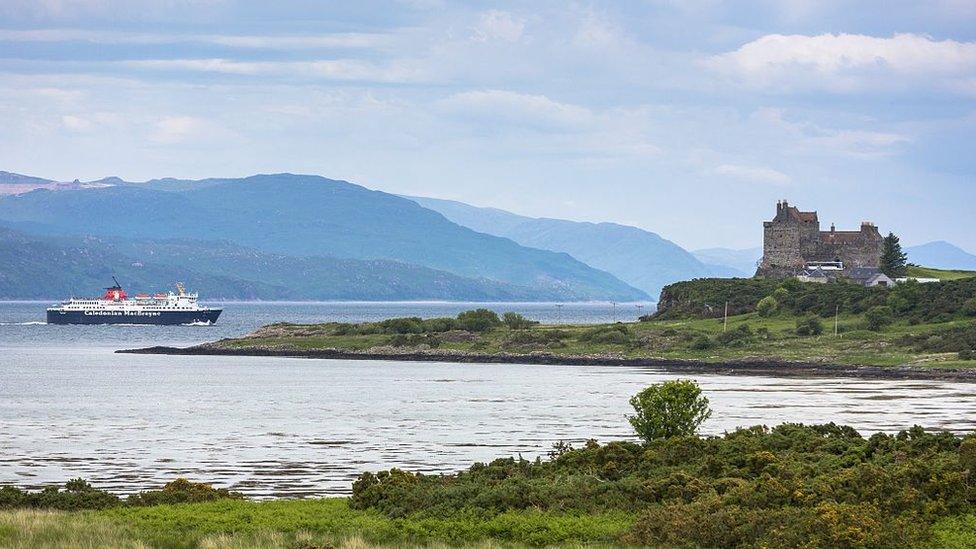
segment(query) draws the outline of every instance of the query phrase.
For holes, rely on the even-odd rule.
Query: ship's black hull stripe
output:
[[[136,324],[159,325],[175,325],[201,323],[215,323],[222,312],[221,308],[196,311],[154,311],[150,312],[132,311],[67,311],[51,310],[47,311],[47,324]]]

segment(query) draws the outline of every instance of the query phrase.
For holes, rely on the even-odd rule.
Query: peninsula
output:
[[[394,318],[378,322],[305,324],[277,323],[265,326],[248,335],[185,348],[156,347],[119,352],[174,354],[280,356],[337,359],[393,359],[397,360],[508,363],[643,365],[685,372],[709,372],[787,375],[976,379],[976,277],[925,284],[906,282],[893,287],[870,287],[848,282],[819,283],[757,278],[753,279],[703,279],[673,284],[662,290],[658,312],[633,322],[592,325],[541,325],[516,313],[502,313],[485,309],[464,312],[453,318]]]

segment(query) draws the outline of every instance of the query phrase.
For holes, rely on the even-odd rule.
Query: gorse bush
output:
[[[527,509],[573,513],[596,513],[615,510],[640,513],[641,517],[623,541],[637,545],[695,547],[902,547],[923,545],[932,535],[931,526],[947,517],[972,513],[976,499],[976,483],[971,473],[976,457],[976,443],[943,432],[931,433],[917,427],[894,435],[876,434],[865,440],[853,429],[832,424],[809,426],[787,423],[774,428],[758,427],[736,430],[719,437],[680,436],[655,439],[647,443],[613,442],[603,445],[591,441],[577,450],[564,447],[549,460],[500,459],[451,475],[421,475],[398,470],[361,476],[354,486],[350,505],[358,509],[375,509],[391,517],[444,516],[465,512],[488,518],[507,511]]]
[[[221,488],[214,488],[209,484],[192,482],[181,478],[168,483],[159,490],[143,491],[128,497],[126,501],[127,505],[140,506],[181,503],[194,503],[226,499],[241,499],[245,497],[240,493]]]
[[[0,509],[7,508],[46,508],[64,510],[103,509],[120,505],[122,501],[118,497],[105,491],[96,489],[84,480],[79,478],[68,481],[62,491],[56,486],[49,486],[35,492],[26,491],[12,486],[6,486],[0,487]]]
[[[935,540],[967,540],[966,523],[976,507],[976,437],[961,438],[946,432],[927,432],[918,426],[894,435],[879,433],[866,439],[850,427],[833,424],[741,428],[717,437],[697,437],[696,428],[709,414],[708,403],[695,382],[676,380],[651,386],[630,399],[637,414],[629,418],[644,444],[621,440],[603,445],[591,440],[578,449],[560,442],[545,461],[505,458],[474,465],[458,474],[426,476],[397,469],[361,475],[354,484],[350,505],[355,509],[374,509],[390,517],[443,517],[461,514],[489,519],[503,513],[530,509],[541,512],[582,513],[630,512],[640,514],[637,522],[619,541],[636,545],[671,547],[852,547],[875,548],[919,546]]]
[[[145,491],[134,494],[123,500],[117,496],[106,491],[95,488],[82,479],[74,479],[66,483],[63,491],[56,486],[49,486],[34,492],[10,486],[0,487],[0,509],[21,508],[43,508],[63,510],[84,510],[103,509],[121,506],[144,506],[164,504],[201,502],[222,499],[244,499],[242,494],[224,489],[217,489],[208,484],[192,482],[181,478],[166,484],[162,489]]]

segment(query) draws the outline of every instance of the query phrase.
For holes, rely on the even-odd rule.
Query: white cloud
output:
[[[384,65],[380,65],[364,61],[347,59],[304,61],[240,61],[218,58],[205,59],[161,59],[126,61],[117,62],[126,67],[149,70],[203,72],[250,76],[286,76],[304,78],[349,81],[364,81],[394,83],[420,82],[424,80],[424,71],[411,63],[404,61],[394,61]]]
[[[496,40],[507,42],[516,42],[521,39],[525,28],[525,21],[512,15],[508,12],[496,10],[491,10],[480,14],[478,24],[473,30],[472,39],[479,42],[487,42]]]
[[[747,166],[731,164],[724,164],[716,167],[713,171],[716,174],[747,182],[760,183],[779,185],[785,185],[791,183],[791,178],[786,174],[768,167]]]
[[[367,33],[338,33],[295,35],[235,35],[123,32],[118,31],[50,28],[24,30],[0,29],[0,41],[21,42],[85,42],[101,44],[179,44],[184,43],[209,44],[241,48],[264,49],[281,49],[288,50],[326,48],[371,48],[390,43],[391,37],[387,35]]]
[[[825,151],[863,158],[890,156],[897,146],[911,142],[911,138],[899,133],[858,129],[848,129],[828,128],[809,122],[797,122],[788,120],[784,109],[764,108],[755,112],[752,117],[765,125],[783,130],[792,137],[804,148],[811,151]]]
[[[156,122],[150,136],[152,141],[162,144],[175,144],[202,141],[218,137],[225,132],[211,122],[202,118],[190,116],[166,116]]]
[[[439,102],[442,108],[453,113],[468,116],[482,117],[511,124],[556,129],[564,129],[577,128],[594,122],[594,114],[584,107],[555,101],[543,95],[532,95],[503,90],[482,90],[457,93]]]
[[[63,115],[61,118],[62,124],[66,129],[74,131],[83,132],[92,128],[92,122],[85,118],[73,115]]]
[[[950,40],[937,41],[927,36],[915,34],[897,34],[890,38],[883,38],[853,34],[824,34],[815,36],[770,34],[748,43],[734,51],[713,56],[705,61],[706,66],[747,86],[775,90],[816,89],[844,92],[927,86],[933,84],[951,90],[956,80],[976,75],[976,43]]]

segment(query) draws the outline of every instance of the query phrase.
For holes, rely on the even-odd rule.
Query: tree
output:
[[[907,262],[908,256],[903,251],[898,237],[890,232],[888,236],[884,238],[880,263],[880,269],[883,273],[892,278],[907,276]]]
[[[501,325],[502,323],[498,316],[495,312],[488,309],[481,308],[460,313],[457,317],[459,328],[464,330],[476,332],[487,331],[492,329]]]
[[[756,308],[757,313],[762,317],[769,317],[778,309],[779,305],[777,299],[772,296],[766,296],[757,303]]]
[[[539,324],[539,322],[525,318],[523,315],[513,312],[505,312],[502,318],[503,323],[509,328],[513,330],[526,329]]]
[[[874,331],[882,331],[885,327],[893,322],[893,313],[890,307],[886,306],[875,306],[868,310],[865,314],[868,329]]]
[[[632,397],[630,403],[636,413],[627,417],[637,434],[646,442],[679,436],[694,436],[699,426],[711,416],[708,399],[701,394],[701,390],[695,381],[678,379],[652,385]]]

